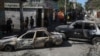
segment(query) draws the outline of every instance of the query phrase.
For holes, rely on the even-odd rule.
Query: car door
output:
[[[34,32],[30,32],[28,33],[27,33],[23,35],[18,39],[17,44],[18,48],[29,48],[33,47],[33,38],[35,33]]]
[[[78,38],[82,38],[83,36],[83,23],[81,22],[76,22],[73,26],[73,30],[71,31],[72,33],[72,37]]]
[[[84,38],[88,38],[91,37],[90,32],[94,30],[95,30],[95,24],[93,23],[85,22],[83,25],[84,28],[83,31],[84,36],[83,34]]]
[[[36,33],[36,37],[34,41],[34,46],[37,47],[44,47],[45,43],[45,42],[49,40],[49,38],[48,34],[44,31],[37,31]]]

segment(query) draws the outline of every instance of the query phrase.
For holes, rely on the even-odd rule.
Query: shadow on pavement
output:
[[[70,44],[91,44],[89,40],[80,39],[82,40],[78,39],[69,39],[69,41],[73,41],[74,42]]]
[[[46,47],[38,48],[34,48],[34,49],[32,48],[20,49],[16,51],[28,50],[33,50],[44,49],[48,49],[57,48],[70,47],[72,46],[71,43],[67,42],[69,41],[64,41],[62,45],[56,46]]]
[[[62,46],[59,47],[71,47],[73,45],[67,41],[64,41],[62,45]]]

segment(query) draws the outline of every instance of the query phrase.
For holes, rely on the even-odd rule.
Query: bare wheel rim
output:
[[[52,47],[53,46],[52,42],[47,42],[45,45],[45,47]]]
[[[93,39],[93,44],[97,44],[98,42],[98,38],[94,38],[96,39]]]
[[[6,51],[12,51],[12,47],[11,46],[7,46],[3,49]]]

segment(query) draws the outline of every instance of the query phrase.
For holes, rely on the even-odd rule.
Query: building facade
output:
[[[33,17],[34,21],[34,26],[35,26],[39,27],[44,26],[45,23],[44,22],[49,20],[49,18],[48,20],[49,16],[47,16],[51,14],[51,19],[53,19],[53,10],[54,10],[56,6],[54,1],[50,0],[27,0],[27,2],[24,2],[23,5],[23,11],[24,21],[28,16],[29,20],[30,23],[30,17]],[[20,29],[20,11],[19,0],[5,0],[4,6],[5,8],[5,20],[6,22],[8,18],[11,18],[13,22],[15,30],[16,29]],[[30,29],[30,26],[29,27]]]
[[[0,0],[0,25],[4,24],[5,20],[4,21],[5,16],[4,9],[4,0]]]

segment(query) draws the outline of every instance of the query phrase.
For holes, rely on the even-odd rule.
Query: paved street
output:
[[[63,45],[58,47],[47,48],[33,49],[20,50],[13,52],[6,52],[0,51],[0,56],[87,56],[89,53],[89,51],[92,46],[92,45],[89,44],[85,42],[82,42],[70,41],[67,42],[66,40]]]

